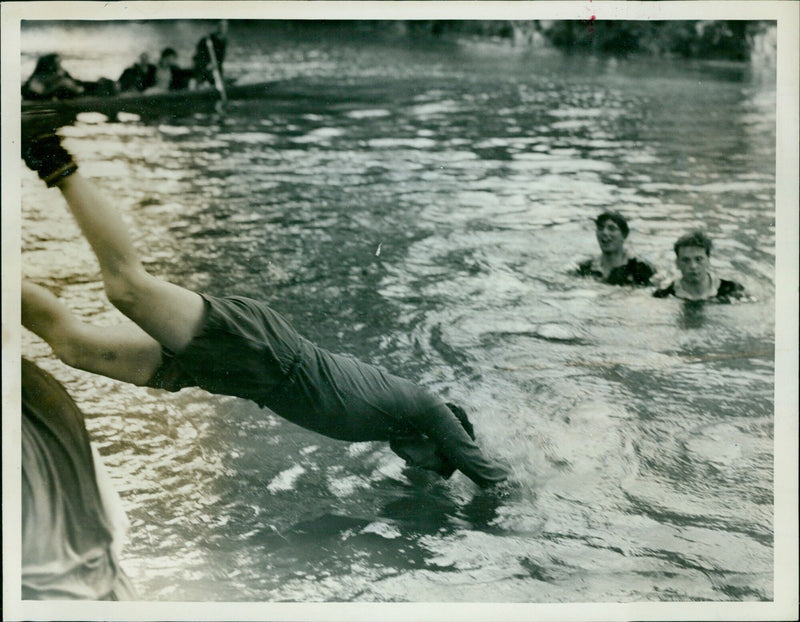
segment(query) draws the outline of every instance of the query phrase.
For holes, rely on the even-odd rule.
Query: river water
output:
[[[565,56],[490,42],[447,43],[399,38],[380,40],[354,30],[233,23],[225,72],[246,82],[279,80],[286,96],[231,103],[223,115],[200,110],[185,117],[106,120],[88,114],[62,131],[84,170],[118,203],[152,272],[193,289],[263,298],[321,346],[368,360],[466,405],[486,452],[510,462],[519,491],[504,499],[481,493],[459,473],[446,482],[412,472],[383,443],[342,443],[303,430],[246,401],[188,390],[172,394],[128,386],[65,367],[35,338],[25,332],[22,350],[61,380],[82,408],[133,525],[122,562],[145,601],[419,601],[583,602],[772,600],[773,594],[773,487],[775,87],[741,67]],[[693,305],[577,278],[570,268],[597,251],[592,218],[605,208],[620,209],[631,221],[630,249],[657,265],[663,279],[673,272],[672,244],[679,234],[702,224],[714,239],[713,264],[722,276],[742,281],[753,299],[734,305]],[[23,171],[23,274],[54,289],[83,320],[110,325],[120,318],[105,300],[96,263],[57,194]],[[38,54],[58,48],[73,76],[115,76],[141,51],[176,46],[185,65],[208,24],[164,22],[24,27],[22,69],[26,76]]]

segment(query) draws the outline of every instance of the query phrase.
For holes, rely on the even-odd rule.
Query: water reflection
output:
[[[679,324],[681,328],[688,329],[697,329],[702,327],[704,322],[706,302],[701,301],[683,301],[681,304],[680,319]]]

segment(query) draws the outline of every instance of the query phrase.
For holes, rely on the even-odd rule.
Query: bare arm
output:
[[[144,269],[126,226],[115,205],[77,171],[61,180],[58,185],[84,235],[90,244],[99,262],[106,291],[112,304],[154,339],[175,352],[183,350],[199,329],[204,315],[204,302],[199,294],[150,275]]]
[[[197,333],[203,321],[205,310],[204,302],[199,294],[152,276],[145,270],[124,221],[115,204],[79,173],[71,155],[60,144],[60,139],[53,133],[54,119],[46,113],[40,116],[34,115],[22,127],[22,154],[26,164],[48,184],[59,188],[76,221],[98,259],[106,292],[111,303],[155,340],[174,352],[181,352]]]
[[[64,304],[50,292],[42,287],[23,280],[22,287],[22,324],[47,342],[61,361],[71,366],[132,384],[143,385],[151,378],[161,361],[161,345],[131,321],[112,327],[98,327],[87,325],[73,316]]]

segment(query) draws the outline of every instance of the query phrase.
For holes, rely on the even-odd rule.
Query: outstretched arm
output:
[[[58,181],[58,185],[74,217],[97,257],[109,300],[124,314],[160,343],[179,353],[197,332],[203,318],[204,304],[199,294],[155,277],[145,271],[125,225],[115,206],[87,180],[76,172]]]
[[[22,127],[22,153],[27,165],[38,172],[40,177],[50,186],[58,186],[69,206],[71,212],[98,259],[106,292],[112,304],[154,339],[174,352],[182,351],[199,329],[204,315],[204,303],[199,294],[151,276],[144,269],[126,226],[115,205],[78,173],[71,155],[61,145],[51,126],[52,120],[46,114],[40,119],[33,119]]]
[[[112,327],[97,327],[88,325],[75,318],[61,301],[50,292],[42,287],[23,280],[22,287],[22,324],[48,343],[60,360],[70,366],[133,384],[143,385],[151,378],[161,361],[161,345],[131,321]]]

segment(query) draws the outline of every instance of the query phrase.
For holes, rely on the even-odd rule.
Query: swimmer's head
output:
[[[674,244],[674,251],[676,256],[680,256],[680,250],[683,248],[692,247],[704,249],[706,256],[710,258],[710,254],[712,247],[712,241],[703,230],[694,230],[680,237]]]
[[[629,233],[629,227],[627,221],[623,215],[616,211],[605,211],[598,216],[595,220],[596,228],[599,230],[603,228],[608,221],[613,222],[620,231],[624,239],[627,238]]]
[[[684,235],[675,243],[674,248],[676,255],[676,262],[684,283],[693,286],[699,286],[708,279],[708,274],[710,267],[711,240],[704,232],[697,230]]]
[[[596,226],[596,238],[599,246],[603,254],[609,254],[613,255],[619,253],[624,252],[624,246],[629,230],[627,221],[620,213],[612,211],[602,212],[595,220]]]

